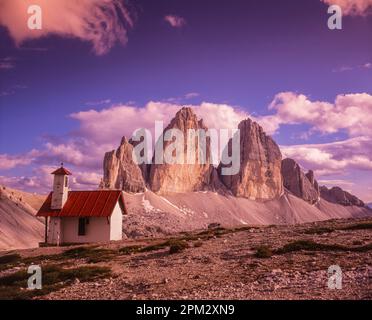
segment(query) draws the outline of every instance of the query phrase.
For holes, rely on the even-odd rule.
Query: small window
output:
[[[65,180],[65,187],[69,186],[68,185],[68,178],[66,175]]]
[[[84,236],[86,235],[86,231],[87,219],[85,218],[79,218],[78,225],[78,235],[80,236]]]

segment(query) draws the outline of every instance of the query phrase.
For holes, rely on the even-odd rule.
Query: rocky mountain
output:
[[[136,193],[145,191],[146,187],[142,172],[137,164],[133,160],[132,154],[133,152],[133,146],[124,136],[118,149],[106,153],[104,158],[103,169],[104,175],[102,187],[110,189],[118,189]]]
[[[184,140],[168,141],[164,141],[162,150],[166,150],[172,144],[171,150],[181,150],[181,154],[177,154],[177,158],[179,156],[184,160],[180,160],[185,164],[169,164],[165,161],[161,164],[152,163],[150,169],[148,184],[150,189],[158,194],[179,193],[208,190],[211,190],[217,187],[218,181],[217,177],[215,173],[215,169],[211,163],[210,142],[209,138],[206,138],[205,149],[202,148],[197,136],[192,140],[188,140],[188,130],[204,130],[205,132],[209,129],[204,125],[203,120],[199,120],[191,108],[182,108],[171,121],[169,125],[165,128],[164,132],[174,129],[180,130],[183,134]],[[187,161],[188,148],[190,148],[191,154],[195,155],[194,164],[189,164]],[[205,162],[201,161],[201,156],[205,156]]]
[[[234,175],[222,175],[221,170],[224,166],[220,164],[219,171],[221,180],[228,189],[237,197],[242,197],[254,200],[269,200],[280,196],[283,192],[283,185],[281,171],[281,164],[282,158],[280,150],[278,146],[272,138],[266,135],[261,126],[249,119],[243,121],[239,124],[240,136],[240,169],[238,174]],[[232,150],[232,139],[227,146],[230,155]]]
[[[142,193],[147,189],[159,195],[164,195],[202,191],[217,191],[222,194],[230,194],[234,196],[254,200],[273,200],[281,197],[284,190],[311,204],[316,204],[321,198],[329,202],[346,206],[365,206],[361,200],[337,187],[329,190],[325,187],[320,188],[311,170],[305,174],[293,159],[282,159],[280,149],[273,139],[265,134],[261,126],[249,119],[244,120],[239,124],[240,134],[240,169],[236,175],[223,175],[221,170],[232,165],[220,164],[216,169],[212,164],[210,152],[211,147],[209,137],[206,141],[205,150],[200,146],[197,137],[191,146],[187,133],[190,128],[196,131],[200,129],[208,130],[201,119],[197,117],[191,108],[183,108],[178,112],[164,131],[171,129],[179,129],[183,134],[184,141],[175,139],[164,142],[163,151],[170,147],[173,151],[181,150],[180,154],[186,162],[188,149],[194,150],[196,164],[155,164],[155,155],[151,165],[144,164],[139,166],[132,160],[132,152],[137,143],[123,138],[119,149],[106,153],[104,160],[104,176],[102,187],[112,189],[119,189],[131,193]],[[231,156],[232,138],[226,146],[225,152]],[[205,164],[200,164],[199,157],[205,155]]]
[[[365,207],[365,205],[363,201],[359,199],[355,196],[343,190],[339,187],[334,187],[330,189],[324,186],[323,185],[320,189],[320,191],[321,197],[329,202],[339,204],[345,206],[352,206]]]
[[[38,197],[27,193],[10,189],[4,186],[0,186],[0,250],[7,250],[17,248],[30,248],[37,247],[39,242],[43,241],[44,226],[43,222],[35,217],[36,210],[25,201],[30,201],[34,206],[39,206]]]
[[[316,203],[320,197],[320,193],[318,184],[314,177],[314,173],[310,170],[306,175],[302,170],[297,162],[292,159],[288,158],[282,161],[282,168],[281,170],[283,178],[284,187],[293,194],[298,197],[312,204]]]

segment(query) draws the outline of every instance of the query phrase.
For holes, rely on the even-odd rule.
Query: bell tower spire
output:
[[[51,209],[55,210],[59,210],[62,209],[67,200],[68,194],[68,187],[69,185],[68,176],[72,174],[70,171],[65,168],[64,169],[63,163],[61,163],[61,167],[50,174],[54,175],[53,188],[51,203]]]

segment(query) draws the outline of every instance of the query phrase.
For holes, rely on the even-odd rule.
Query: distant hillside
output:
[[[28,204],[29,205],[34,209],[37,211],[42,205],[47,195],[38,194],[34,193],[30,193],[14,189],[4,186],[0,185],[0,189],[7,192],[7,194],[8,194],[14,197],[13,198]]]
[[[318,203],[312,205],[287,192],[280,198],[268,201],[257,201],[231,196],[226,196],[212,192],[175,193],[164,197],[149,191],[144,193],[133,194],[125,193],[125,199],[128,215],[124,217],[123,232],[127,237],[132,238],[147,236],[159,236],[179,232],[205,228],[211,223],[218,223],[225,227],[232,227],[242,225],[268,225],[297,224],[334,219],[344,219],[366,217],[372,212],[366,208],[355,206],[344,206],[321,199]]]
[[[44,225],[42,221],[35,217],[36,212],[35,207],[38,207],[41,200],[36,196],[10,189],[3,186],[0,189],[0,250],[6,250],[18,248],[30,248],[37,247],[39,242],[42,241],[44,232]],[[34,207],[33,207],[25,201],[29,201]]]

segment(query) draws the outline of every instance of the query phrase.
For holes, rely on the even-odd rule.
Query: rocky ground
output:
[[[244,227],[232,229],[217,228],[190,233],[179,234],[173,238],[133,240],[129,240],[100,247],[43,248],[7,253],[21,256],[0,268],[0,295],[4,298],[23,298],[9,292],[26,292],[18,289],[22,282],[14,284],[8,281],[15,272],[19,273],[31,263],[39,264],[44,268],[59,266],[65,270],[84,266],[96,270],[87,277],[82,277],[81,273],[73,273],[70,278],[58,280],[58,286],[50,286],[45,295],[28,297],[39,299],[372,299],[372,219],[360,219],[356,220],[337,220],[293,226]],[[332,265],[339,265],[343,273],[342,290],[332,290],[328,288],[328,268]],[[111,271],[98,276],[93,273],[106,267]]]

